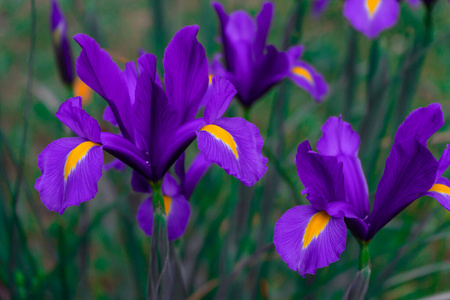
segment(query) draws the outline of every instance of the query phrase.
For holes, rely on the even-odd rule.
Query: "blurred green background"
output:
[[[288,21],[293,14],[300,14],[301,29],[295,30],[291,39],[306,46],[304,59],[324,75],[330,87],[329,95],[322,104],[315,103],[308,94],[290,82],[284,82],[264,96],[252,109],[250,120],[259,127],[266,144],[266,156],[270,156],[269,171],[253,188],[243,188],[238,181],[213,165],[196,189],[191,200],[192,213],[186,233],[174,244],[189,299],[213,299],[222,286],[228,299],[340,299],[356,275],[358,260],[358,245],[349,233],[346,248],[339,261],[304,278],[289,269],[270,245],[276,220],[290,207],[308,202],[300,193],[303,188],[296,174],[294,158],[297,145],[308,138],[313,146],[321,134],[320,127],[329,116],[342,114],[361,135],[362,143],[360,153],[372,196],[381,175],[397,125],[395,109],[402,87],[414,95],[406,111],[435,102],[441,103],[447,124],[429,141],[429,147],[437,158],[450,140],[450,3],[439,0],[433,12],[433,42],[420,55],[425,58],[418,82],[402,83],[402,78],[418,69],[400,71],[417,38],[423,34],[424,7],[413,9],[403,2],[398,25],[382,33],[376,44],[351,28],[342,14],[343,1],[333,1],[321,17],[314,17],[310,12],[310,1],[284,1],[277,1],[269,42],[280,48]],[[37,156],[50,141],[73,134],[54,117],[59,104],[71,95],[60,80],[54,57],[49,29],[50,1],[36,0],[36,34],[31,95],[27,112],[26,95],[32,21],[30,0],[0,1],[0,299],[10,299],[10,286],[18,298],[26,299],[140,299],[146,296],[150,239],[138,228],[135,216],[138,206],[145,196],[130,190],[131,169],[122,173],[114,171],[106,172],[99,182],[99,192],[94,199],[77,207],[71,207],[61,216],[45,209],[33,184],[40,173],[37,167]],[[378,233],[370,245],[372,273],[367,299],[414,299],[444,293],[443,299],[450,299],[450,214],[431,198],[424,197],[416,201]],[[177,30],[186,25],[199,24],[199,38],[209,58],[222,49],[216,41],[218,25],[216,15],[207,0],[149,1],[61,0],[60,4],[67,20],[69,36],[82,31],[92,36],[115,57],[136,60],[140,48],[157,55],[160,73],[164,48]],[[228,12],[242,8],[253,15],[259,11],[262,1],[223,1]],[[20,154],[25,118],[27,123],[22,179],[15,209],[12,201],[21,165]],[[106,102],[97,95],[85,109],[100,121]],[[243,116],[243,111],[236,101],[228,109],[228,116]],[[198,151],[195,144],[188,149],[188,161]],[[71,40],[74,57],[81,51],[77,44]],[[114,131],[106,122],[101,121],[101,130]]]

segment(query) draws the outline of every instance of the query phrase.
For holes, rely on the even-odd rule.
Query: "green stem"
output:
[[[250,122],[250,108],[246,107],[244,107],[244,116],[245,120],[246,120]]]
[[[360,247],[359,266],[359,270],[361,270],[367,266],[370,265],[370,259],[369,246],[369,242],[365,241],[361,241],[360,243]]]

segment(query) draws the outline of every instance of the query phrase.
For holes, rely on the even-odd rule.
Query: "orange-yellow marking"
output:
[[[82,97],[82,105],[84,106],[88,104],[89,104],[92,99],[93,95],[93,90],[88,86],[78,77],[75,78],[73,85],[73,92],[75,97],[80,96],[78,97]]]
[[[70,173],[76,166],[79,161],[82,160],[87,153],[92,147],[96,146],[100,146],[99,144],[91,142],[92,141],[87,141],[80,144],[71,151],[67,157],[64,169],[64,180],[68,180],[67,179]]]
[[[167,215],[168,215],[171,207],[171,203],[172,201],[171,197],[164,195],[163,198],[164,202],[164,206],[166,214]]]
[[[319,235],[326,226],[328,223],[331,217],[324,211],[320,211],[318,212],[312,216],[305,230],[305,232],[303,238],[303,244],[302,249],[306,248],[311,242],[314,238],[318,237]]]
[[[296,66],[291,69],[292,73],[305,79],[310,83],[313,84],[313,79],[310,73],[307,69],[304,68],[299,66]]]
[[[221,141],[230,148],[234,154],[237,160],[239,156],[237,150],[237,146],[233,138],[230,133],[225,130],[217,125],[210,124],[205,126],[199,131],[205,131],[209,133]]]
[[[444,194],[450,195],[450,188],[448,186],[441,184],[434,184],[429,191],[432,192],[438,192]]]
[[[215,75],[209,74],[209,85],[213,84],[212,83],[212,79],[214,76]]]
[[[369,16],[372,17],[379,5],[381,0],[366,0],[366,6],[369,12]]]

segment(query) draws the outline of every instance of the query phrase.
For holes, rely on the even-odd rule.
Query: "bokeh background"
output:
[[[374,42],[353,30],[342,14],[343,1],[332,1],[329,8],[320,16],[312,16],[308,0],[275,1],[275,14],[268,40],[280,49],[293,42],[307,47],[303,58],[323,74],[331,90],[321,105],[290,82],[284,82],[264,96],[251,110],[250,120],[258,126],[265,141],[270,171],[253,187],[247,189],[217,166],[212,166],[197,187],[191,199],[192,214],[185,234],[174,242],[187,296],[191,299],[213,299],[220,296],[227,299],[340,299],[354,278],[358,263],[358,244],[349,233],[346,248],[339,261],[303,278],[288,268],[271,245],[275,221],[290,207],[308,202],[300,192],[303,188],[296,174],[294,159],[297,145],[308,138],[313,146],[321,134],[320,127],[329,116],[341,114],[362,136],[360,155],[369,182],[370,194],[374,195],[398,123],[394,108],[399,99],[402,80],[411,70],[403,68],[416,39],[423,31],[424,7],[413,9],[404,2],[401,6],[401,16],[395,27],[382,33],[376,43],[378,59],[373,61]],[[45,209],[33,184],[40,173],[37,167],[37,156],[50,141],[73,134],[53,116],[61,103],[71,95],[60,79],[52,47],[49,26],[50,0],[36,0],[34,29],[31,2],[22,0],[0,1],[0,299],[9,299],[14,295],[23,299],[140,299],[146,297],[149,252],[151,241],[138,227],[135,217],[139,205],[145,196],[132,191],[130,186],[131,170],[105,172],[99,183],[99,191],[96,198],[77,207],[71,207],[61,216]],[[367,299],[414,299],[439,295],[446,299],[450,298],[450,214],[431,198],[424,197],[416,201],[378,233],[370,244],[372,272]],[[174,33],[185,25],[198,24],[200,28],[198,38],[205,48],[209,58],[222,50],[217,41],[218,20],[208,0],[151,0],[145,1],[61,0],[60,4],[67,19],[69,36],[82,32],[94,37],[123,68],[124,61],[136,60],[140,48],[157,55],[160,74],[164,50]],[[433,12],[433,38],[430,47],[419,53],[418,59],[424,58],[419,80],[402,86],[415,95],[406,110],[436,102],[441,103],[447,124],[429,141],[429,147],[437,158],[450,140],[450,3],[439,0]],[[253,15],[259,11],[262,1],[222,1],[228,12],[242,8]],[[95,94],[93,100],[84,108],[100,121],[107,102]],[[32,87],[28,91],[30,44],[33,30],[35,34],[32,70]],[[243,109],[234,100],[226,115],[243,116]],[[297,16],[295,28],[288,36],[286,29],[293,15]],[[372,70],[381,78],[375,88],[369,81]],[[198,151],[194,142],[186,154],[189,161]],[[71,40],[74,58],[81,52],[77,44]],[[100,124],[103,130],[115,131],[104,120]]]

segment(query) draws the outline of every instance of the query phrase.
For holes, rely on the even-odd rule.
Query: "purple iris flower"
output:
[[[433,197],[448,210],[450,210],[450,182],[441,176],[450,164],[450,148],[449,144],[438,162],[426,147],[427,139],[437,131],[444,123],[443,115],[439,103],[413,111],[398,129],[392,149],[386,163],[384,173],[377,187],[374,205],[370,214],[367,183],[358,157],[359,137],[349,124],[336,117],[329,118],[322,128],[323,135],[317,143],[317,152],[312,151],[308,140],[298,146],[296,160],[298,174],[305,188],[304,192],[311,205],[297,206],[285,212],[275,225],[274,242],[277,251],[289,267],[303,276],[307,273],[314,274],[316,269],[327,266],[338,259],[345,246],[348,227],[357,239],[363,242],[369,242],[377,232],[412,202],[425,195]]]
[[[71,49],[67,35],[67,24],[63,14],[58,4],[57,0],[51,0],[50,25],[50,29],[52,38],[52,42],[57,61],[58,66],[61,77],[64,83],[71,86],[74,80],[74,76],[73,63]]]
[[[184,170],[184,157],[176,162],[176,171],[179,182],[173,177],[167,173],[164,178],[162,184],[162,189],[167,219],[168,240],[174,240],[184,234],[190,215],[190,210],[189,199],[197,183],[212,163],[207,161],[201,152],[192,163],[186,174]],[[153,201],[151,196],[144,201],[140,205],[137,216],[138,223],[140,227],[147,235],[151,236],[153,227]],[[147,192],[152,192],[149,188]]]
[[[221,56],[215,56],[211,65],[211,72],[215,75],[219,75],[231,81],[238,91],[237,95],[239,100],[245,107],[249,107],[272,87],[286,77],[290,79],[299,86],[309,92],[315,100],[321,101],[327,91],[327,86],[325,80],[313,67],[299,59],[302,54],[303,47],[296,46],[285,52],[280,52],[272,45],[265,45],[273,14],[273,4],[269,2],[264,3],[255,21],[246,11],[237,11],[228,15],[221,4],[213,1],[212,6],[216,10],[221,26],[221,40],[223,47],[225,66],[219,60]]]
[[[349,20],[351,24],[356,30],[360,31],[368,37],[373,38],[377,37],[382,31],[394,26],[397,22],[400,11],[398,0],[345,0],[343,15]],[[331,0],[316,0],[313,7],[313,11],[316,15],[322,13],[326,8]],[[407,0],[411,2],[416,2],[416,0]]]
[[[232,84],[219,76],[212,79],[212,95],[204,110],[204,118],[194,118],[208,86],[208,67],[204,49],[196,38],[199,26],[186,26],[176,34],[166,48],[164,59],[164,91],[156,74],[156,57],[150,53],[139,56],[137,69],[134,62],[127,63],[124,72],[114,63],[108,53],[91,38],[83,34],[77,34],[74,38],[83,49],[75,64],[79,78],[106,100],[109,105],[112,116],[120,129],[120,134],[102,132],[98,123],[82,109],[80,97],[70,98],[61,105],[56,117],[70,128],[78,137],[59,139],[49,144],[38,157],[38,165],[42,174],[36,181],[35,188],[39,191],[41,200],[47,208],[62,214],[66,208],[92,199],[97,192],[97,182],[102,175],[103,151],[108,152],[133,169],[132,185],[135,190],[148,191],[149,182],[159,182],[189,145],[197,138],[198,147],[207,161],[215,163],[247,185],[252,185],[265,175],[267,159],[261,155],[263,141],[256,126],[240,118],[226,118],[222,116],[236,92]],[[184,192],[185,199],[190,196]]]

